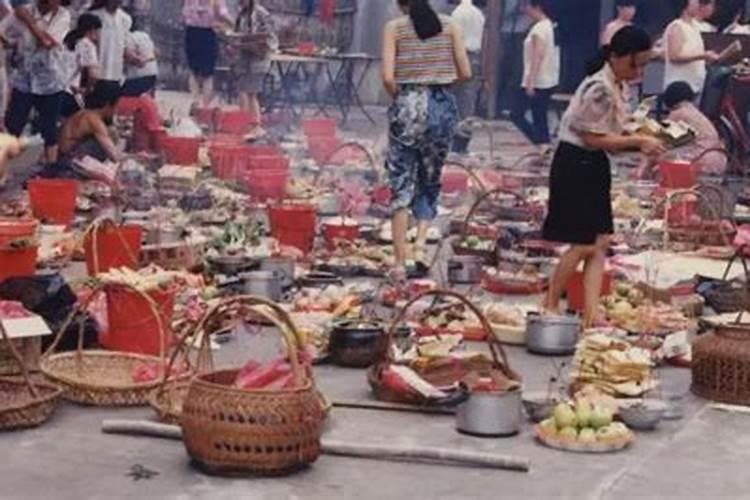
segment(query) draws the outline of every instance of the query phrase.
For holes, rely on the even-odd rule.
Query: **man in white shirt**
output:
[[[484,35],[485,17],[482,11],[474,5],[473,0],[460,0],[460,4],[455,9],[451,15],[451,21],[460,27],[464,35],[465,46],[472,66],[472,79],[459,85],[454,90],[461,119],[464,121],[459,125],[452,151],[459,153],[466,153],[471,137],[471,130],[469,124],[464,120],[476,115],[477,106],[481,89],[482,78],[481,73],[481,55]]]
[[[102,23],[99,40],[99,80],[103,85],[104,91],[119,96],[125,75],[125,55],[127,38],[132,26],[132,19],[124,10],[120,8],[121,0],[101,0],[94,3],[91,12],[99,17]]]

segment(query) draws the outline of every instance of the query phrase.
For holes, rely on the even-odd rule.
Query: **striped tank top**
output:
[[[439,16],[444,28],[442,33],[426,40],[420,40],[413,27],[411,20],[407,17],[402,18],[396,25],[396,45],[395,78],[397,84],[446,85],[451,84],[457,80],[457,73],[454,60],[452,40],[446,29],[451,19],[445,16]]]

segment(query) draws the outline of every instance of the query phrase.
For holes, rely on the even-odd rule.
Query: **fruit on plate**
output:
[[[598,429],[603,428],[608,426],[612,423],[613,417],[612,411],[608,408],[606,406],[597,404],[592,408],[590,416],[590,423],[591,427]]]
[[[576,413],[570,405],[566,403],[560,403],[555,408],[553,414],[557,428],[562,429],[568,427],[575,427],[577,424],[577,420]]]
[[[584,428],[579,432],[578,440],[582,443],[595,443],[597,439],[595,430],[591,428]]]
[[[613,412],[607,405],[589,402],[591,401],[582,399],[574,403],[563,402],[557,405],[551,417],[539,423],[536,429],[541,440],[558,440],[570,445],[595,445],[600,443],[604,445],[624,445],[632,436],[631,431],[623,424],[619,422],[613,422]]]
[[[566,439],[577,440],[578,438],[578,432],[576,428],[571,426],[570,427],[566,427],[560,430],[559,434],[558,435],[562,438]]]
[[[584,400],[578,400],[576,404],[575,408],[578,425],[583,428],[588,427],[592,414],[592,409],[591,405],[588,401]]]

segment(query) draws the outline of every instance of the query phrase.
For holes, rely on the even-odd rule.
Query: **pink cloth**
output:
[[[694,129],[697,135],[695,142],[685,146],[675,149],[674,153],[686,160],[693,160],[706,150],[713,148],[724,148],[716,129],[705,115],[691,103],[684,103],[671,111],[668,118],[673,121],[680,121],[684,122]],[[699,169],[700,173],[704,175],[722,175],[727,169],[727,157],[721,153],[711,152],[695,164]]]
[[[186,26],[204,28],[213,28],[220,22],[222,18],[229,18],[226,0],[185,0],[182,13]]]

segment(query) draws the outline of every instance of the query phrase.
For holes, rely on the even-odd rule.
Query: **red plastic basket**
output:
[[[35,274],[38,252],[38,246],[29,246],[22,248],[0,248],[0,282],[10,278],[31,276]]]
[[[269,217],[272,236],[279,241],[282,245],[295,247],[304,252],[309,252],[313,249],[316,231],[317,217],[317,208],[310,205],[277,205],[269,208]]]
[[[265,156],[253,156],[249,158],[248,164],[250,171],[288,171],[290,165],[290,161],[287,157],[275,155],[269,156],[263,155]]]
[[[243,177],[248,169],[249,160],[248,151],[248,147],[244,145],[238,145],[222,144],[209,147],[209,156],[214,174],[221,179],[230,180],[236,180]]]
[[[92,276],[105,272],[113,268],[128,267],[137,270],[142,246],[143,230],[140,226],[134,225],[119,226],[103,226],[96,229],[96,248],[94,248],[94,235],[90,234],[84,239],[84,249],[88,274]]]
[[[583,312],[585,304],[584,274],[580,271],[576,271],[566,285],[566,292],[568,304],[568,309],[575,312]],[[614,273],[611,271],[606,271],[603,278],[601,292],[601,296],[610,295],[614,280]]]
[[[341,145],[339,139],[334,136],[310,136],[308,139],[308,154],[316,163],[321,164],[328,162],[331,157]]]
[[[5,218],[0,218],[0,247],[6,246],[11,241],[29,238],[35,238],[39,225],[39,221],[35,219]]]
[[[28,192],[31,206],[34,216],[40,220],[62,225],[70,226],[74,218],[79,185],[78,181],[63,179],[33,179],[28,181]]]
[[[176,165],[191,166],[198,163],[201,138],[175,137],[168,136],[161,139],[161,147],[167,163]]]
[[[469,185],[469,174],[465,171],[460,169],[446,168],[443,172],[441,181],[442,187],[442,192],[448,194],[464,193],[468,191]]]
[[[697,182],[697,169],[691,164],[686,162],[668,161],[662,161],[659,163],[660,183],[661,187],[669,189],[686,189],[693,188]]]
[[[215,127],[216,123],[215,124],[219,110],[217,107],[202,107],[194,109],[193,115],[196,121],[201,125],[211,128]]]
[[[339,240],[352,241],[358,239],[360,234],[359,226],[355,225],[331,224],[325,224],[323,227],[324,238],[330,250],[331,249],[335,248],[335,243]]]
[[[249,133],[251,129],[260,124],[258,117],[254,116],[247,112],[238,110],[223,110],[218,113],[217,118],[217,130],[222,133],[239,134],[244,135]]]
[[[317,136],[332,137],[336,137],[336,122],[334,119],[326,118],[316,118],[314,119],[307,119],[302,123],[303,132],[308,138]]]
[[[256,171],[249,171],[246,175],[246,181],[248,193],[255,201],[260,202],[277,201],[285,198],[287,185],[289,178],[289,170],[258,170]]]
[[[117,351],[151,355],[157,355],[161,353],[162,341],[159,328],[159,319],[155,317],[149,303],[144,297],[130,289],[123,287],[111,287],[106,290],[108,322],[109,330],[100,336],[100,343],[108,349]],[[164,330],[164,345],[165,351],[170,347],[173,341],[171,326],[174,311],[175,289],[167,290],[154,290],[147,293],[156,304]]]

